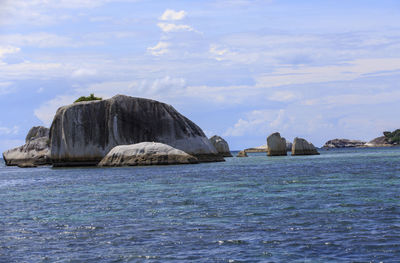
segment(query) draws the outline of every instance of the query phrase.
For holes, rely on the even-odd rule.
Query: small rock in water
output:
[[[237,154],[237,157],[248,157],[247,153],[245,153],[247,152],[243,150],[241,151]]]

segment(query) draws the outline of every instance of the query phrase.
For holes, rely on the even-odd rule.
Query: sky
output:
[[[263,145],[268,135],[277,131],[290,142],[296,137],[303,137],[318,146],[333,138],[358,139],[368,141],[381,135],[383,131],[400,128],[400,0],[350,0],[344,1],[318,0],[183,0],[179,1],[135,0],[0,0],[0,152],[24,144],[24,139],[30,127],[40,125],[49,127],[58,107],[71,103],[77,98],[91,93],[106,98],[121,94],[158,100],[172,105],[181,113],[199,125],[209,137],[216,134],[226,138],[232,151]]]

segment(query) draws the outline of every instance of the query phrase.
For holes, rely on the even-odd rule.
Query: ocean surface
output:
[[[381,149],[321,150],[320,156],[268,157],[263,153],[252,154],[247,158],[227,158],[226,162],[191,165],[114,168],[70,168],[66,169],[46,167],[27,169],[5,167],[2,159],[0,166],[0,262],[233,262],[400,262],[400,147]]]

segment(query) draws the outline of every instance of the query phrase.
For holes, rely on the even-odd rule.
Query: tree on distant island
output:
[[[392,132],[386,131],[383,133],[389,143],[394,144],[400,144],[400,129],[398,129]]]
[[[73,102],[75,103],[83,101],[87,101],[102,100],[102,98],[100,97],[95,97],[93,93],[91,93],[90,96],[82,96]]]

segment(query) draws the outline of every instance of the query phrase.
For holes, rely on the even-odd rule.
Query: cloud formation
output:
[[[171,10],[173,9],[168,9],[164,11],[164,12],[159,19],[165,21],[176,21],[184,19],[187,14],[184,10],[179,11]]]

